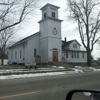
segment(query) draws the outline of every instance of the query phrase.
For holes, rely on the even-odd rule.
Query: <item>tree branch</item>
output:
[[[94,41],[93,46],[100,38],[100,37],[99,37]]]
[[[0,32],[8,28],[13,27],[19,24],[28,16],[31,11],[34,11],[32,10],[36,7],[36,3],[35,0],[24,0],[20,3],[17,4],[18,0],[13,0],[13,1],[8,9],[6,10],[1,14],[3,16],[0,16],[0,20],[5,17],[6,18],[7,17],[11,18],[9,17],[13,17],[12,20],[13,18],[17,17],[16,22],[15,19],[14,20],[15,22],[13,22],[9,25],[0,29]],[[19,11],[20,9],[21,13]],[[6,15],[10,14],[9,15],[9,16]],[[19,15],[19,19],[18,17]]]

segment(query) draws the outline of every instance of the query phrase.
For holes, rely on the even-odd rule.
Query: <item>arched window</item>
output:
[[[34,58],[37,54],[36,48],[35,47],[34,52]]]

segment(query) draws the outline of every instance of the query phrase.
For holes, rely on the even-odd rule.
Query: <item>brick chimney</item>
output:
[[[65,38],[65,43],[67,40],[65,36]]]

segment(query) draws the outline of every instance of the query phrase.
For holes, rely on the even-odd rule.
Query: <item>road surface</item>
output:
[[[91,73],[83,73],[73,74],[67,75],[69,74],[63,75],[47,76],[40,77],[28,78],[16,79],[4,80],[0,80],[0,100],[65,100],[66,95],[68,92],[69,91],[73,89],[100,89],[100,72],[95,72]]]

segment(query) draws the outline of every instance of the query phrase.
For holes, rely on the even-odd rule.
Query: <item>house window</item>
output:
[[[76,58],[76,52],[74,52],[74,58]]]
[[[44,13],[44,18],[46,18],[46,13]]]
[[[15,59],[17,59],[17,51],[15,51]]]
[[[73,44],[73,48],[77,48],[77,44]]]
[[[68,52],[66,52],[66,58],[68,58]]]
[[[71,52],[71,55],[73,59],[73,52]]]
[[[56,18],[55,17],[55,12],[52,12],[52,17]]]
[[[82,58],[84,59],[84,51],[82,54]]]
[[[22,50],[20,50],[20,58],[22,58]]]
[[[35,47],[34,52],[34,58],[37,54],[36,48]]]
[[[79,52],[77,52],[77,58],[79,58]]]

